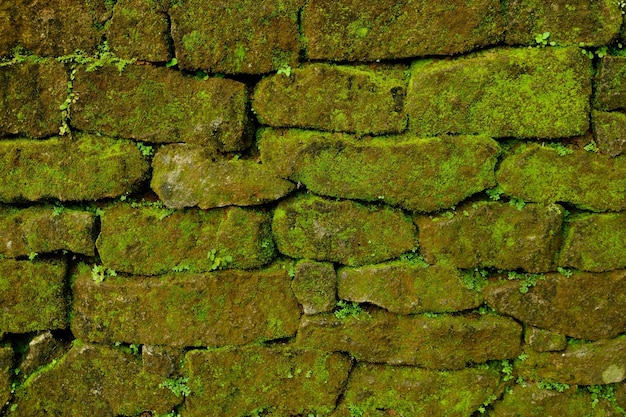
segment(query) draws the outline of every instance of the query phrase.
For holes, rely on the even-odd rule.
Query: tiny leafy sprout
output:
[[[524,209],[525,203],[523,200],[519,199],[512,198],[509,202],[509,205],[515,208],[520,211]]]
[[[38,256],[38,253],[34,252],[32,252],[28,255],[28,259],[32,261],[33,260]]]
[[[225,268],[233,260],[232,256],[228,255],[221,257],[216,255],[217,252],[216,249],[213,249],[207,253],[207,259],[212,262],[210,269],[212,271]]]
[[[599,150],[595,142],[593,140],[583,148],[584,150],[589,152],[593,152],[597,153]]]
[[[550,32],[542,32],[544,33],[536,34],[535,36],[535,40],[538,45],[539,46],[543,47],[547,46],[548,42],[548,38],[550,37]],[[553,42],[549,43],[551,44],[551,45],[556,43]]]
[[[137,142],[136,145],[144,157],[149,157],[153,155],[154,154],[154,150],[152,146],[146,145],[145,144],[141,142]]]
[[[94,265],[92,269],[92,278],[96,283],[100,283],[104,281],[107,275],[108,276],[113,277],[117,276],[117,275],[116,271],[112,269],[108,269],[102,265]]]
[[[287,77],[290,77],[291,73],[291,69],[292,70],[290,66],[286,64],[283,64],[277,71],[277,75],[283,74],[284,75]]]
[[[336,305],[339,309],[334,312],[334,315],[339,319],[345,319],[349,317],[357,317],[365,311],[355,302],[350,303],[343,300],[339,300]]]
[[[557,271],[562,275],[569,278],[570,277],[571,277],[573,273],[569,270],[562,267],[557,267]]]
[[[176,379],[172,378],[167,379],[159,385],[159,388],[167,388],[172,391],[173,394],[177,397],[185,396],[185,397],[190,395],[191,391],[188,385],[188,378],[181,377]]]
[[[503,381],[508,381],[513,379],[513,367],[510,361],[508,360],[502,360],[501,363],[502,367],[501,371],[503,375],[504,373]]]
[[[64,207],[60,205],[55,205],[53,208],[52,216],[55,217],[59,215],[64,211]]]
[[[500,197],[502,193],[503,195],[503,191],[500,187],[497,187],[493,188],[486,190],[486,192],[490,199],[494,201],[500,200]]]
[[[168,68],[169,68],[177,65],[178,63],[177,58],[173,57],[175,58],[173,58],[164,65]]]
[[[571,387],[567,384],[555,382],[541,381],[537,384],[537,387],[541,389],[552,390],[556,391],[561,393],[570,388]]]

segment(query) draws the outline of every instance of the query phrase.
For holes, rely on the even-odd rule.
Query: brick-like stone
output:
[[[336,304],[337,298],[337,276],[333,264],[329,262],[319,262],[308,260],[302,260],[296,264],[294,276],[291,286],[296,297],[302,306],[305,314],[316,314],[322,312],[328,312],[332,311]]]
[[[278,177],[269,166],[250,160],[226,159],[208,151],[202,147],[184,144],[171,144],[158,149],[152,163],[153,171],[151,187],[167,207],[178,208],[197,206],[202,209],[232,205],[243,206],[258,205],[279,199],[293,190],[296,186],[287,180]]]
[[[479,292],[468,289],[461,280],[461,275],[457,269],[446,264],[432,265],[414,263],[407,261],[397,261],[389,263],[352,268],[346,267],[338,270],[338,297],[345,300],[361,303],[365,302],[377,305],[391,312],[401,314],[410,314],[428,312],[452,312],[475,308],[482,304],[483,298]]]
[[[182,69],[191,70],[201,69],[213,72],[259,74],[279,69],[283,65],[297,66],[300,47],[298,28],[298,12],[305,0],[235,0],[227,2],[207,2],[203,0],[178,0],[168,12],[171,17],[173,38],[179,65]]]
[[[57,134],[62,123],[60,106],[65,102],[67,91],[68,75],[63,64],[50,60],[36,62],[26,62],[0,66],[0,136],[11,134],[21,134],[33,137],[43,137]]]
[[[25,333],[43,330],[64,329],[67,324],[67,311],[65,291],[65,281],[66,267],[65,263],[58,261],[48,261],[34,262],[5,259],[0,261],[0,304],[2,308],[2,314],[0,314],[0,335],[6,333]]]
[[[457,207],[455,214],[451,217],[443,215],[436,217],[421,215],[414,219],[419,229],[419,239],[422,253],[427,262],[432,264],[440,260],[448,260],[457,267],[465,269],[491,267],[506,270],[513,270],[521,268],[529,272],[547,272],[555,269],[554,257],[560,245],[560,234],[563,209],[557,205],[527,204],[520,210],[508,204],[496,202],[478,202]]]
[[[622,154],[626,149],[626,114],[618,112],[608,112],[592,111],[592,124],[595,139],[599,152],[613,157]]]
[[[221,78],[200,80],[184,76],[179,72],[163,68],[156,68],[144,65],[127,65],[121,72],[116,66],[108,65],[90,72],[81,66],[75,77],[73,91],[78,100],[72,105],[72,125],[80,130],[144,141],[161,143],[172,142],[184,142],[201,145],[222,151],[234,151],[244,149],[249,144],[248,95],[246,85],[233,80]]]
[[[375,0],[351,0],[347,1],[321,0],[308,1],[303,11],[302,28],[306,41],[306,54],[311,59],[345,61],[373,61],[377,59],[394,59],[428,55],[449,55],[467,52],[472,49],[496,43],[503,39],[504,30],[499,2],[494,0],[483,0],[471,2],[464,0],[457,0],[442,2],[434,2],[426,0],[407,0],[388,3]]]
[[[33,207],[21,209],[0,206],[0,254],[10,257],[27,256],[33,253],[41,253],[65,250],[90,256],[95,255],[95,230],[96,216],[92,213],[72,209],[45,207]]]
[[[573,150],[571,154],[560,155],[558,149],[528,142],[517,147],[503,158],[496,172],[496,178],[499,185],[507,195],[526,201],[541,203],[566,202],[587,210],[598,211],[618,211],[626,209],[626,157],[617,157],[613,158],[584,150]]]
[[[343,66],[317,63],[291,70],[290,75],[278,74],[264,78],[255,86],[253,108],[260,122],[275,127],[296,127],[332,131],[355,132],[361,134],[380,134],[401,132],[405,129],[407,121],[404,105],[406,92],[405,67],[401,66],[382,67],[378,68]]]
[[[332,417],[353,417],[353,410],[360,410],[364,416],[433,416],[468,417],[493,395],[499,393],[500,376],[497,369],[469,368],[458,371],[437,371],[408,367],[391,366],[376,364],[358,363],[352,372],[342,400]],[[377,414],[383,408],[385,413]]]
[[[626,271],[598,274],[575,272],[569,277],[556,273],[547,274],[525,293],[520,292],[518,283],[511,281],[486,286],[484,290],[486,302],[500,314],[511,316],[527,324],[551,330],[576,338],[589,340],[608,339],[616,336],[623,332],[626,327],[626,295],[622,290],[626,284]]]
[[[540,0],[512,0],[507,2],[504,11],[507,23],[506,38],[506,43],[510,45],[521,45],[538,46],[536,35],[546,33],[550,33],[546,43],[554,42],[560,46],[578,46],[582,43],[586,46],[596,47],[610,44],[619,33],[622,22],[622,13],[618,2],[611,0],[602,0],[591,2],[584,0],[562,0],[547,2]]]
[[[393,258],[416,247],[417,241],[415,228],[408,217],[401,211],[387,207],[366,206],[350,201],[334,201],[311,195],[301,194],[280,202],[274,213],[272,229],[277,246],[281,253],[294,258],[305,258],[323,261],[331,261],[353,266],[379,262]]]
[[[334,352],[348,352],[359,361],[400,365],[414,365],[429,369],[462,369],[470,363],[482,363],[490,360],[512,358],[519,355],[522,327],[512,319],[491,315],[477,317],[473,316],[449,316],[429,317],[421,315],[397,315],[382,311],[371,311],[341,319],[332,314],[328,315],[304,316],[301,321],[296,340],[296,345]]]
[[[576,48],[499,48],[449,60],[421,60],[414,63],[406,100],[406,109],[409,116],[409,129],[421,136],[434,136],[447,133],[462,134],[484,134],[492,137],[547,138],[567,137],[584,134],[589,126],[589,98],[591,94],[591,62]]]
[[[72,331],[78,338],[99,343],[112,343],[116,341],[139,344],[165,345],[179,347],[240,345],[260,341],[294,336],[297,330],[300,316],[300,308],[290,288],[291,279],[285,270],[279,267],[258,271],[220,271],[203,274],[180,273],[153,277],[106,277],[103,282],[94,282],[89,266],[81,264],[73,285]]]
[[[9,346],[0,347],[0,404],[6,404],[12,395],[11,390],[11,378],[13,362],[13,349]]]
[[[243,416],[254,415],[262,411],[278,416],[297,415],[314,415],[327,416],[334,409],[339,395],[342,391],[352,365],[348,357],[339,353],[327,353],[314,350],[300,349],[288,347],[255,347],[229,348],[205,351],[193,350],[186,355],[185,373],[189,376],[189,385],[191,392],[182,409],[184,415],[191,417],[218,416]]]
[[[56,137],[43,141],[39,140],[17,139],[0,141],[0,202],[10,203],[48,199],[52,198],[64,201],[80,201],[116,197],[132,191],[144,178],[148,171],[149,165],[133,142],[85,134],[80,134],[73,137]]]
[[[626,57],[616,56],[605,56],[600,61],[594,82],[595,92],[593,103],[595,108],[605,111],[608,111],[626,108]]]
[[[96,243],[99,254],[105,266],[112,269],[129,273],[150,275],[179,270],[198,272],[227,268],[240,268],[247,269],[256,268],[266,264],[272,260],[275,250],[270,228],[270,216],[265,212],[233,207],[208,211],[194,210],[176,211],[148,205],[143,207],[133,207],[127,204],[117,204],[105,209],[102,219],[101,233]]]
[[[538,352],[561,351],[567,347],[567,341],[564,334],[558,333],[552,331],[531,326],[525,326],[524,333],[524,342],[534,350]]]
[[[566,223],[563,245],[558,258],[559,265],[565,267],[572,267],[583,270],[599,272],[613,270],[626,267],[626,213],[607,213],[603,214],[585,214],[574,217]]]
[[[259,135],[258,143],[263,163],[273,167],[279,175],[301,183],[316,194],[369,201],[381,201],[416,211],[432,211],[451,206],[473,194],[495,185],[494,169],[499,151],[499,146],[494,140],[483,136],[459,136],[423,138],[401,136],[369,139],[359,139],[351,135],[292,130],[263,129]]]

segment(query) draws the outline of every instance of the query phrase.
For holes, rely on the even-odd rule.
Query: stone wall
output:
[[[615,0],[395,0],[13,0],[0,3],[0,414],[4,416],[188,417],[227,416],[381,417],[388,416],[626,416],[626,183],[626,35],[621,28],[626,2]]]

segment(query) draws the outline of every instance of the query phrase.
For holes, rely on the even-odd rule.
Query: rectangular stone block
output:
[[[36,62],[26,62],[0,66],[0,136],[9,135],[26,135],[32,137],[43,137],[57,134],[62,123],[60,106],[64,103],[67,93],[67,85],[69,77],[63,64],[50,60]]]
[[[369,201],[381,201],[415,211],[432,211],[451,206],[473,194],[495,185],[494,169],[500,148],[494,140],[483,136],[458,136],[427,138],[408,136],[398,136],[369,139],[360,139],[352,135],[292,130],[263,129],[257,140],[263,162],[276,170],[277,174],[305,185],[307,189],[321,195]]]
[[[41,253],[65,250],[90,256],[95,256],[95,230],[96,216],[92,213],[72,209],[45,207],[33,207],[21,209],[0,206],[0,254],[9,257],[27,256],[33,253]]]
[[[263,79],[255,86],[253,105],[253,109],[262,124],[277,127],[296,127],[332,131],[355,132],[359,134],[381,134],[402,132],[406,126],[407,120],[404,104],[406,92],[406,68],[402,66],[395,66],[375,68],[365,67],[341,66],[318,63],[291,70],[289,75],[280,73]]]
[[[298,24],[298,13],[305,0],[243,0],[208,2],[201,0],[185,0],[175,2],[169,12],[172,25],[172,35],[179,65],[183,69],[191,70],[202,69],[212,72],[258,74],[276,70],[285,65],[297,66],[300,47]]]
[[[496,43],[502,39],[504,30],[499,1],[483,0],[477,1],[457,0],[442,2],[435,2],[427,0],[408,0],[389,2],[374,0],[352,0],[346,1],[314,0],[307,2],[302,15],[302,28],[306,41],[306,53],[309,58],[340,61],[374,61],[378,59],[394,59],[428,55],[449,55],[467,52],[472,49]]]
[[[421,136],[434,136],[447,133],[456,134],[484,134],[492,137],[541,138],[556,138],[583,135],[589,127],[589,98],[591,94],[591,62],[576,48],[551,48],[493,49],[453,59],[416,61],[411,68],[412,75],[407,94],[406,109],[410,119],[409,126],[411,131]]]
[[[608,112],[592,111],[592,125],[595,139],[599,152],[614,157],[619,155],[626,151],[626,115],[619,112]]]
[[[89,341],[112,344],[117,341],[135,344],[166,345],[175,347],[240,345],[267,340],[295,336],[300,316],[300,308],[290,288],[291,279],[285,269],[279,267],[258,271],[221,271],[204,274],[181,273],[164,275],[157,277],[107,277],[101,282],[93,279],[90,265],[81,264],[73,281],[72,330],[76,337]]]
[[[94,200],[119,196],[132,191],[135,186],[143,180],[149,168],[148,164],[133,142],[85,134],[78,134],[73,137],[56,137],[43,141],[23,139],[16,139],[0,141],[0,202],[9,203],[17,203],[47,199],[57,199],[63,201],[75,201]]]
[[[0,304],[2,308],[2,314],[0,314],[0,335],[7,333],[25,333],[45,330],[62,329],[67,326],[67,310],[65,290],[65,284],[66,264],[60,261],[45,261],[37,262],[2,259],[0,263]]]
[[[352,365],[351,361],[346,355],[287,347],[254,347],[230,348],[205,351],[193,350],[186,354],[184,373],[188,375],[191,393],[183,407],[183,415],[191,417],[218,416],[247,416],[264,412],[279,416],[304,415],[328,416],[334,410],[338,397],[342,391]]]
[[[106,267],[119,271],[143,275],[152,275],[175,271],[201,272],[229,268],[251,269],[260,267],[270,262],[274,258],[275,248],[270,229],[270,216],[266,212],[234,207],[204,211],[196,210],[176,211],[151,205],[133,207],[128,204],[115,204],[105,209],[102,219],[101,232],[96,242],[97,248],[103,263]]]
[[[593,103],[595,108],[604,111],[608,111],[626,108],[626,57],[616,56],[605,56],[600,61],[594,82],[595,92]]]
[[[440,260],[446,260],[459,268],[468,269],[490,267],[505,270],[513,270],[521,268],[529,272],[547,272],[555,269],[555,256],[560,244],[560,235],[563,209],[556,205],[547,206],[532,204],[526,204],[521,211],[511,205],[495,202],[478,202],[471,205],[466,205],[456,208],[456,214],[451,218],[444,216],[435,217],[423,216],[416,216],[415,221],[418,226],[421,251],[426,261],[432,264]]]
[[[234,151],[244,149],[249,144],[248,95],[246,86],[242,83],[224,78],[211,78],[205,81],[184,76],[180,73],[166,68],[156,68],[148,66],[128,65],[121,71],[115,66],[108,65],[90,72],[84,67],[79,68],[74,81],[73,92],[78,99],[72,106],[72,125],[80,130],[150,142],[186,142],[224,151]]]

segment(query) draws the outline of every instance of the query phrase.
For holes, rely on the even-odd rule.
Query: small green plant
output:
[[[177,66],[178,62],[176,57],[173,58],[164,65],[168,68],[170,68],[176,66]]]
[[[518,210],[522,211],[526,203],[522,200],[521,199],[511,198],[509,202],[509,205],[517,209]]]
[[[537,387],[541,389],[552,390],[556,391],[561,393],[570,388],[570,385],[562,383],[556,382],[552,382],[543,380],[539,382],[538,381]]]
[[[28,259],[32,261],[33,260],[38,256],[38,253],[34,252],[30,252],[29,256],[28,254]]]
[[[593,140],[583,148],[585,151],[597,153],[599,152],[599,150],[595,141]]]
[[[555,47],[556,43],[552,41],[550,43],[548,40],[550,36],[550,32],[544,32],[535,35],[535,40],[537,44],[538,47],[546,47],[548,44]]]
[[[52,216],[55,217],[60,215],[65,209],[65,207],[61,205],[58,204],[53,207],[53,209]]]
[[[220,269],[224,269],[228,264],[232,262],[232,256],[228,255],[221,257],[217,255],[216,249],[213,249],[207,253],[207,259],[212,262],[212,264],[209,269],[212,271]]]
[[[296,274],[296,267],[294,263],[291,263],[288,269],[288,275],[292,278],[294,278]]]
[[[115,270],[106,268],[105,266],[101,265],[94,265],[92,269],[92,278],[95,282],[100,283],[104,281],[107,276],[112,277],[118,276]]]
[[[169,378],[160,384],[159,383],[159,388],[166,388],[170,390],[177,397],[185,396],[184,397],[191,395],[191,391],[188,385],[188,378],[183,377],[179,378]]]
[[[497,400],[497,396],[493,394],[488,397],[478,409],[477,411],[478,411],[482,414],[484,414],[486,412],[486,408],[490,405],[496,400]]]
[[[528,293],[530,287],[535,286],[540,279],[545,279],[545,276],[543,274],[523,273],[519,273],[511,270],[508,274],[508,280],[520,280],[520,285],[519,289],[520,293],[524,294]]]
[[[425,260],[422,255],[419,255],[417,247],[409,252],[400,255],[400,260],[414,264],[422,267],[427,268],[430,266]]]
[[[565,146],[560,143],[551,143],[547,145],[547,146],[556,150],[556,151],[559,156],[565,156],[573,153],[574,151],[571,149]]]
[[[137,142],[136,145],[144,157],[149,157],[153,155],[154,154],[154,150],[152,146],[146,145],[145,144],[141,142]]]
[[[277,75],[283,74],[284,75],[287,77],[289,77],[291,73],[291,69],[292,70],[290,66],[286,64],[282,65],[281,66],[277,71]]]
[[[350,417],[363,417],[365,413],[359,406],[351,404],[352,405],[348,405],[348,410],[350,414]]]
[[[513,379],[514,378],[513,373],[513,366],[510,361],[505,359],[501,361],[501,372],[503,375],[503,381],[509,381]]]
[[[182,262],[178,264],[171,268],[173,272],[181,272],[190,270],[191,268],[189,264],[184,262]]]
[[[495,187],[490,189],[485,190],[487,194],[491,200],[496,201],[500,200],[501,196],[502,195],[504,191],[498,186]]]
[[[468,270],[464,271],[461,275],[461,281],[468,289],[473,290],[480,292],[484,287],[487,283],[487,277],[489,276],[489,272],[484,269],[475,268],[472,270]]]
[[[334,312],[335,317],[339,319],[345,319],[351,317],[358,318],[367,313],[355,302],[348,302],[343,300],[339,300],[335,306],[339,309]]]
[[[572,276],[573,272],[569,270],[562,267],[557,267],[557,271],[562,275],[563,275],[568,278]]]
[[[201,70],[197,70],[193,78],[199,80],[205,81],[209,79],[209,76],[207,72]]]
[[[598,403],[602,400],[606,400],[613,407],[615,411],[622,415],[626,415],[626,410],[618,404],[615,395],[615,384],[608,384],[606,385],[591,385],[585,387],[588,392],[591,393],[592,402],[591,404],[594,409]],[[578,387],[579,391],[583,389],[582,387]]]

